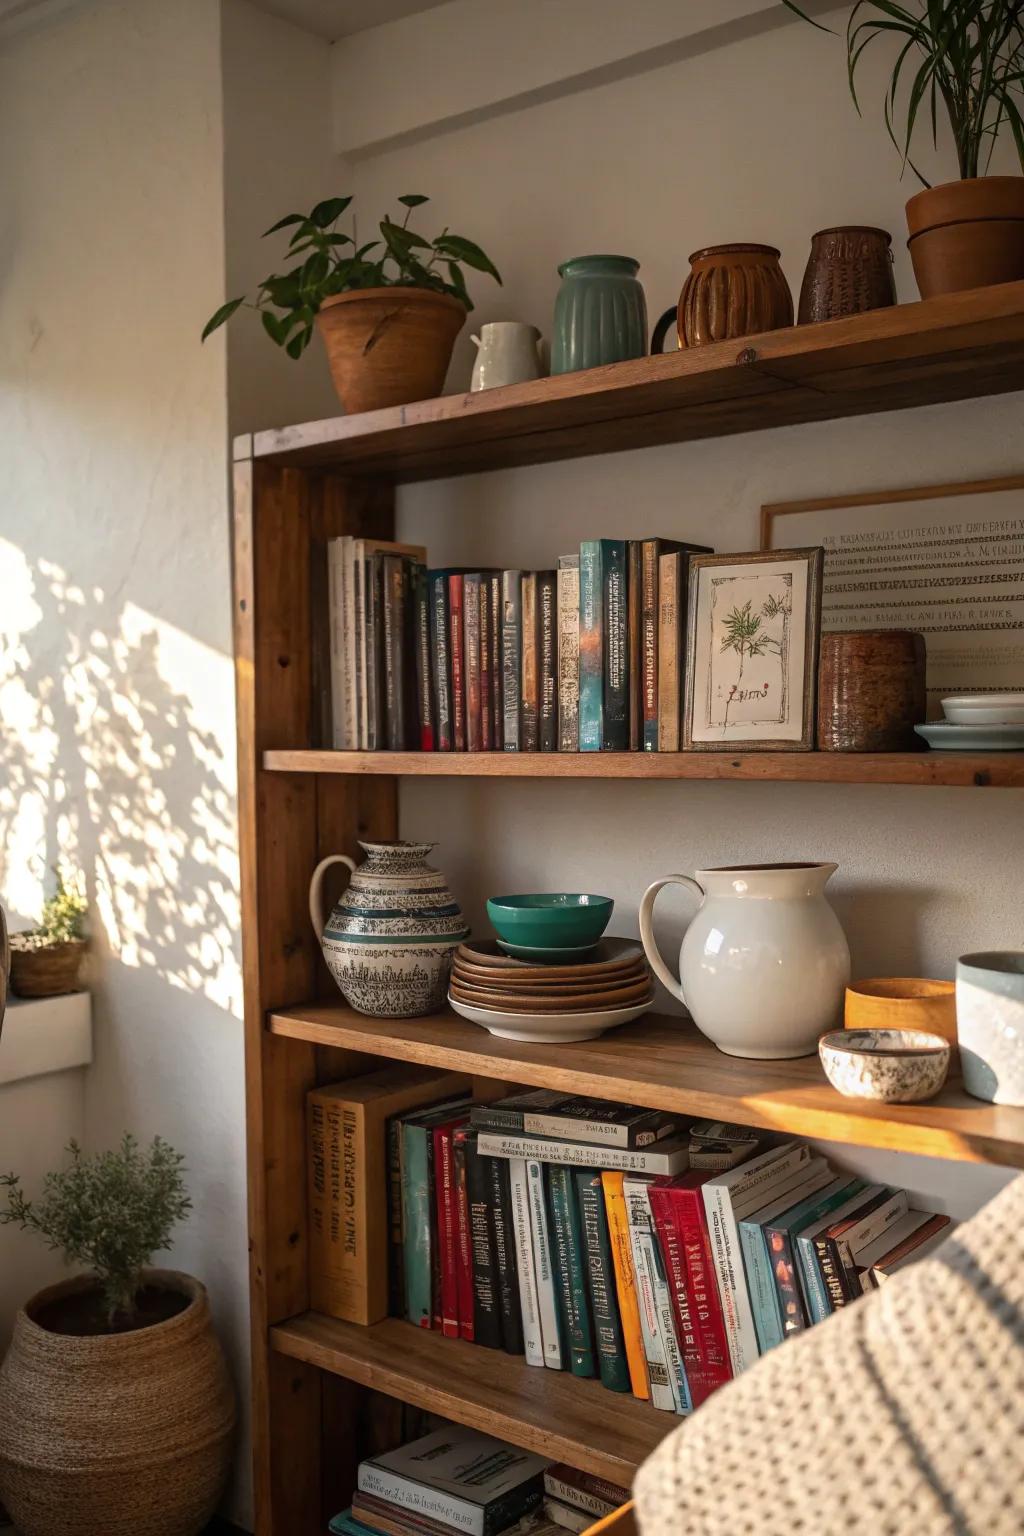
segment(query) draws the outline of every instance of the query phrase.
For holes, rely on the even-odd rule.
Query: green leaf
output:
[[[495,266],[479,246],[464,237],[446,233],[434,242],[434,249],[442,255],[464,263],[472,268],[492,276],[500,285],[502,280]]]
[[[352,201],[352,196],[327,199],[317,204],[309,215],[311,222],[321,229],[331,224],[345,211]]]
[[[397,201],[404,206],[411,209],[422,205],[429,201],[428,196],[407,194],[398,197]]]
[[[386,242],[391,246],[407,251],[415,248],[432,249],[431,242],[414,232],[393,223],[385,218],[380,224],[380,228]]]
[[[305,216],[297,214],[291,214],[282,218],[265,231],[263,236],[264,238],[280,230],[289,226],[306,222]]]
[[[472,310],[473,306],[461,268],[454,261],[445,263],[450,276],[450,285],[453,292],[466,306],[468,310]]]
[[[312,335],[312,328],[308,327],[293,336],[286,345],[286,353],[294,360],[298,360],[308,345]]]
[[[278,346],[283,346],[286,341],[294,320],[294,316],[279,317],[264,309],[261,313],[261,318],[265,331]]]
[[[227,302],[218,309],[206,324],[202,332],[201,341],[205,341],[209,335],[226,322],[244,302],[244,296]]]

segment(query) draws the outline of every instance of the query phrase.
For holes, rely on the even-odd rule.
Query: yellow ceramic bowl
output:
[[[872,978],[853,982],[846,988],[844,1022],[846,1029],[915,1029],[940,1035],[954,1048],[956,1044],[955,982],[922,978]]]

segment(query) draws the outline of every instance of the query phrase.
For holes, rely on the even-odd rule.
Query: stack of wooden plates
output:
[[[462,944],[456,952],[450,983],[449,1001],[456,1012],[503,1038],[538,1041],[570,1041],[594,1038],[609,1029],[639,1016],[650,1007],[653,995],[651,978],[641,944],[624,939],[604,938],[587,959],[567,964],[537,964],[516,959],[502,952],[496,942],[475,941]]]

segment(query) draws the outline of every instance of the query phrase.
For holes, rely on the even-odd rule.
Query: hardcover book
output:
[[[558,1370],[563,1369],[564,1353],[560,1316],[557,1300],[550,1223],[546,1195],[543,1163],[527,1157],[526,1170],[537,1301],[545,1367]]]
[[[502,1316],[490,1160],[481,1158],[477,1150],[475,1128],[463,1125],[455,1131],[453,1141],[460,1206],[460,1280],[464,1281],[460,1293],[460,1334],[490,1349],[503,1348]],[[462,1264],[468,1272],[468,1288],[463,1277]],[[467,1329],[467,1314],[472,1325]]]
[[[543,1479],[545,1493],[549,1496],[583,1511],[598,1519],[613,1512],[629,1501],[630,1494],[628,1490],[589,1473],[582,1472],[564,1463],[557,1463],[545,1468]]]
[[[579,673],[579,751],[596,751],[601,749],[604,732],[603,711],[603,578],[600,541],[584,541],[580,547]]]
[[[628,638],[627,651],[629,715],[629,750],[637,751],[643,750],[643,706],[642,661],[643,654],[642,621],[643,588],[642,569],[642,543],[638,540],[628,540],[626,549],[627,581]]]
[[[520,1299],[516,1236],[513,1220],[509,1161],[481,1157],[477,1151],[476,1164],[485,1168],[489,1179],[489,1199],[493,1238],[498,1302],[501,1322],[501,1344],[506,1353],[520,1355],[524,1353],[522,1313]]]
[[[545,1362],[535,1264],[530,1208],[530,1192],[525,1159],[517,1157],[509,1161],[510,1201],[516,1248],[516,1257],[524,1351],[528,1365],[543,1367]]]
[[[466,735],[466,750],[472,752],[482,751],[481,645],[481,577],[479,573],[469,573],[463,577],[463,613],[464,617],[463,640],[463,668],[465,681]]]
[[[386,554],[383,559],[384,669],[384,697],[387,746],[389,750],[404,750],[408,744],[406,707],[408,686],[406,675],[407,650],[406,645],[408,590],[408,569],[403,557]]]
[[[626,1205],[641,1327],[652,1406],[669,1411],[677,1411],[682,1407],[681,1382],[675,1366],[678,1347],[673,1328],[671,1340],[666,1333],[663,1299],[659,1292],[659,1278],[654,1237],[646,1179],[628,1177],[623,1180],[623,1193]]]
[[[688,1166],[688,1141],[686,1137],[669,1136],[649,1147],[633,1149],[593,1145],[482,1129],[479,1138],[479,1149],[482,1155],[511,1158],[525,1157],[552,1163],[584,1167],[600,1166],[637,1173],[672,1175],[682,1171]]]
[[[439,1245],[441,1326],[444,1337],[459,1338],[460,1324],[458,1270],[458,1217],[452,1139],[456,1126],[464,1122],[465,1116],[460,1116],[433,1127],[433,1163],[436,1210],[436,1227]]]
[[[949,1215],[935,1214],[899,1245],[875,1262],[871,1272],[877,1286],[882,1286],[895,1274],[909,1263],[918,1262],[947,1240],[951,1233],[952,1225]]]
[[[835,1255],[842,1272],[842,1290],[846,1301],[856,1299],[862,1294],[861,1273],[858,1256],[864,1248],[895,1228],[908,1212],[909,1200],[906,1190],[893,1190],[889,1199],[860,1221],[852,1223],[843,1234],[835,1238]]]
[[[643,748],[649,751],[659,750],[659,716],[660,560],[663,554],[676,553],[680,556],[679,589],[678,604],[684,607],[686,600],[690,554],[711,553],[710,547],[659,538],[642,540],[640,559],[641,598],[640,605],[640,671]],[[679,685],[675,695],[681,698],[685,671],[681,653],[676,661],[679,669]],[[685,634],[684,615],[680,610],[680,637]]]
[[[601,540],[602,615],[603,645],[602,668],[602,705],[603,719],[601,739],[602,750],[624,751],[629,749],[629,664],[628,597],[625,540]]]
[[[691,1172],[673,1180],[655,1182],[649,1189],[649,1200],[663,1254],[682,1360],[694,1408],[700,1406],[712,1392],[732,1378],[732,1371],[701,1189],[709,1175]]]
[[[623,1190],[624,1176],[622,1172],[604,1171],[601,1175],[615,1278],[617,1299],[632,1393],[635,1398],[647,1400],[650,1394],[640,1317],[628,1217]]]
[[[411,564],[411,589],[415,635],[415,656],[416,700],[419,741],[419,750],[430,751],[436,750],[436,735],[430,635],[430,606],[426,568],[417,561]]]
[[[822,1287],[824,1306],[811,1305],[812,1321],[820,1321],[855,1297],[847,1282],[839,1245],[848,1231],[871,1224],[871,1218],[884,1209],[892,1209],[892,1219],[906,1210],[907,1201],[905,1192],[897,1192],[885,1186],[872,1186],[863,1193],[858,1206],[814,1236],[813,1248]]]
[[[833,1180],[834,1175],[825,1158],[813,1158],[806,1168],[806,1178],[795,1187],[786,1191],[740,1220],[739,1228],[742,1259],[750,1295],[759,1352],[763,1354],[783,1341],[783,1320],[765,1233],[765,1226],[822,1189]]]
[[[449,606],[449,649],[451,661],[452,729],[453,751],[465,751],[467,739],[466,716],[466,695],[464,649],[464,572],[451,572],[448,576]]]
[[[453,747],[451,688],[451,663],[449,641],[450,621],[448,579],[446,572],[434,570],[427,573],[430,598],[429,618],[430,622],[430,647],[432,662],[432,678],[437,751],[452,751]]]
[[[549,1209],[553,1267],[561,1324],[560,1333],[564,1341],[571,1373],[584,1378],[596,1375],[591,1311],[586,1279],[586,1262],[572,1171],[561,1167],[546,1166],[544,1172]]]
[[[843,1173],[819,1192],[765,1226],[765,1237],[772,1266],[773,1277],[778,1295],[784,1337],[803,1330],[808,1324],[808,1314],[798,1263],[796,1239],[798,1232],[823,1218],[828,1219],[845,1201],[865,1187],[864,1182]]]
[[[335,750],[346,750],[349,745],[345,631],[346,619],[342,566],[342,538],[328,540],[327,548],[328,594],[328,631],[329,635],[332,744]]]
[[[492,749],[498,751],[504,750],[504,728],[502,650],[503,605],[502,598],[502,573],[493,570],[488,576],[488,599],[490,659],[489,671],[491,704],[492,738]]]
[[[470,1429],[449,1425],[395,1450],[365,1459],[358,1468],[357,1483],[359,1491],[435,1518],[471,1536],[495,1536],[516,1520],[539,1507],[543,1497],[543,1459]]]
[[[579,606],[580,574],[579,555],[559,556],[557,580],[558,636],[558,698],[559,750],[569,752],[579,751]]]
[[[671,1135],[678,1129],[675,1117],[667,1112],[566,1094],[538,1088],[474,1107],[470,1117],[474,1125],[487,1130],[515,1132],[627,1149],[645,1148]]]
[[[658,670],[658,751],[678,752],[680,745],[680,725],[682,690],[685,676],[682,647],[681,555],[677,552],[660,554],[658,564],[659,589]]]
[[[501,629],[503,747],[504,751],[520,751],[520,718],[521,706],[520,685],[522,660],[521,601],[522,571],[508,570],[502,572],[502,625]]]
[[[537,576],[537,593],[539,638],[538,645],[539,667],[538,685],[539,691],[539,750],[551,753],[558,748],[556,574],[552,571],[540,571]]]
[[[475,1336],[475,1315],[474,1268],[470,1208],[468,1184],[467,1151],[464,1133],[469,1132],[468,1121],[452,1130],[451,1153],[455,1238],[455,1257],[457,1304],[459,1337],[473,1343]]]
[[[480,703],[481,725],[481,750],[490,751],[494,749],[494,732],[492,670],[492,629],[494,618],[491,601],[491,573],[485,572],[481,574],[480,595]]]
[[[609,1229],[605,1205],[601,1173],[595,1170],[575,1170],[574,1175],[587,1273],[587,1277],[598,1369],[603,1384],[612,1391],[627,1392],[631,1389],[617,1298]]]
[[[932,1214],[925,1211],[909,1209],[905,1215],[874,1240],[857,1251],[854,1257],[862,1294],[868,1293],[876,1287],[871,1272],[871,1267],[927,1222]]]
[[[520,750],[526,752],[537,752],[539,747],[540,671],[539,640],[538,576],[536,572],[523,572],[521,603]]]
[[[402,1204],[403,1250],[407,1320],[427,1330],[434,1327],[436,1278],[439,1274],[436,1213],[433,1172],[433,1127],[469,1104],[462,1098],[448,1101],[428,1111],[402,1118]]]

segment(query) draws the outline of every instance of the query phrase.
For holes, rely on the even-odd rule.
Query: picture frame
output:
[[[683,743],[686,751],[811,751],[814,746],[823,560],[823,550],[816,546],[775,551],[693,556],[690,563]]]
[[[923,634],[927,655],[928,718],[942,718],[941,700],[945,696],[1019,690],[1024,683],[1024,474],[995,478],[827,496],[764,505],[761,509],[761,549],[812,541],[824,547],[821,630],[907,629]]]

